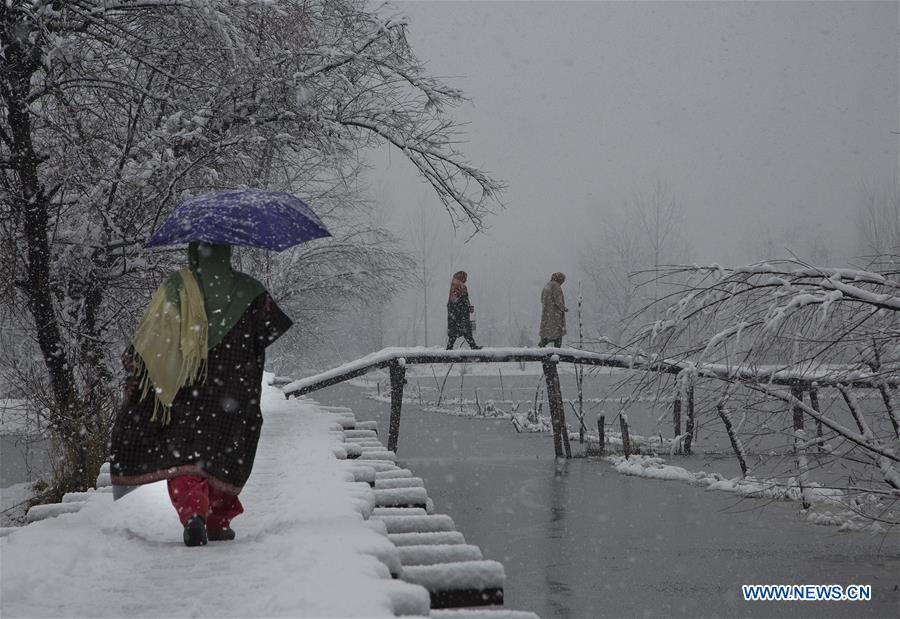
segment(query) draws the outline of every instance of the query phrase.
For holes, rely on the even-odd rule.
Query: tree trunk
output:
[[[77,406],[77,396],[73,371],[63,344],[50,290],[50,268],[51,252],[48,236],[50,198],[39,180],[38,168],[40,161],[33,144],[31,117],[26,103],[31,86],[31,77],[41,64],[37,50],[24,48],[17,39],[7,40],[9,33],[8,26],[4,25],[3,40],[5,60],[1,66],[5,75],[0,81],[0,93],[6,104],[11,156],[11,168],[19,180],[21,195],[11,196],[23,213],[24,233],[26,244],[26,279],[25,290],[29,311],[33,319],[36,338],[48,371],[55,407],[51,414],[55,425],[62,426],[64,421]]]
[[[796,404],[792,407],[793,411],[794,451],[796,456],[798,471],[798,479],[801,495],[801,504],[804,509],[810,508],[810,501],[808,495],[808,462],[806,448],[805,444],[807,439],[804,427],[803,409]],[[802,402],[803,396],[803,390],[799,387],[791,387],[791,394],[798,402]]]

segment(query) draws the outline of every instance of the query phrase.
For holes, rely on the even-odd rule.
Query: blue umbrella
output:
[[[332,236],[310,207],[297,197],[288,193],[247,189],[213,192],[183,200],[151,236],[145,247],[182,244],[194,241],[203,241],[208,243],[247,246],[280,251],[297,244],[317,238]]]

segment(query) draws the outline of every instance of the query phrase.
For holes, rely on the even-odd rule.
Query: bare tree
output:
[[[435,285],[435,267],[438,260],[441,241],[441,231],[436,221],[429,215],[430,211],[423,196],[419,198],[419,209],[412,223],[414,227],[411,236],[413,240],[415,257],[418,269],[417,281],[422,297],[422,308],[424,339],[423,343],[427,347],[429,343],[429,290]]]
[[[220,187],[261,186],[297,191],[320,208],[354,192],[362,150],[386,143],[408,158],[435,192],[452,218],[478,229],[502,186],[467,163],[456,148],[459,127],[446,113],[464,97],[427,74],[406,41],[406,22],[371,11],[363,0],[314,0],[306,2],[229,3],[177,0],[150,3],[40,0],[16,1],[0,4],[0,234],[4,253],[0,281],[11,284],[2,297],[15,321],[25,328],[44,361],[51,424],[60,437],[78,437],[74,444],[95,444],[94,455],[80,447],[75,487],[89,486],[105,447],[106,418],[116,402],[113,353],[130,333],[139,312],[173,259],[172,253],[144,254],[141,244],[181,196]],[[382,231],[350,228],[344,238],[346,265],[361,264],[360,247],[370,268],[381,252],[374,240],[387,241]],[[322,292],[374,281],[359,272],[341,278],[337,272],[309,279]],[[331,260],[321,243],[288,255],[283,268],[296,266],[298,260]]]
[[[599,222],[600,237],[597,242],[582,248],[580,258],[581,268],[595,291],[596,305],[601,313],[598,317],[602,333],[617,339],[621,338],[625,329],[629,319],[645,300],[640,297],[650,292],[654,298],[659,298],[663,292],[659,281],[655,279],[652,287],[639,287],[640,279],[634,277],[637,273],[660,265],[686,262],[689,258],[684,236],[682,207],[662,180],[657,180],[649,191],[637,193],[613,215]]]
[[[698,420],[711,433],[719,420],[747,474],[747,449],[756,448],[758,453],[779,454],[785,465],[781,470],[759,454],[752,473],[757,477],[794,479],[806,507],[815,492],[830,492],[846,506],[870,519],[897,524],[900,519],[894,507],[900,496],[899,454],[900,422],[893,392],[900,381],[900,349],[897,345],[900,314],[900,285],[895,269],[868,270],[820,267],[793,261],[772,261],[729,270],[718,266],[671,268],[657,273],[680,286],[680,290],[659,301],[661,317],[633,342],[664,367],[690,367],[689,379],[699,395]],[[671,389],[671,379],[662,373],[644,375],[642,388]],[[740,422],[734,423],[735,413],[725,407],[730,402],[739,406]],[[859,399],[862,391],[876,398]],[[815,424],[814,437],[805,423]],[[850,479],[839,479],[849,471]]]
[[[862,185],[862,205],[856,212],[856,223],[859,240],[858,245],[861,254],[876,260],[900,253],[900,186],[895,178],[892,184],[880,192],[867,185]]]

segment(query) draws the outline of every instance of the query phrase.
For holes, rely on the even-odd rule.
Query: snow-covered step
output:
[[[348,442],[367,443],[371,443],[381,445],[383,444],[378,437],[378,436],[373,433],[369,436],[346,436],[347,432],[359,432],[356,430],[351,431],[344,431],[344,440]],[[369,431],[362,431],[365,432],[371,432]]]
[[[378,429],[377,421],[360,421],[362,422],[357,422],[355,430],[369,430],[374,431],[377,435]]]
[[[344,436],[348,439],[367,439],[378,440],[377,432],[366,429],[359,429],[359,425],[366,422],[357,422],[357,429],[344,431]]]
[[[348,453],[346,449],[343,445],[333,445],[331,448],[333,454],[336,459],[340,460],[344,460],[348,459]]]
[[[428,591],[423,587],[402,581],[398,579],[383,580],[378,585],[379,589],[386,590],[394,616],[428,617],[430,610],[430,596]]]
[[[344,443],[342,447],[346,450],[347,458],[352,459],[356,459],[360,458],[363,453],[363,450],[360,446],[353,443]]]
[[[434,513],[434,501],[429,497],[425,499],[425,504],[418,507],[384,507],[376,505],[373,515],[378,516],[423,516]]]
[[[395,467],[394,469],[376,472],[376,481],[382,479],[405,478],[414,477],[413,473],[407,469],[402,469]]]
[[[349,467],[349,469],[353,476],[355,481],[367,483],[372,487],[376,481],[376,472],[372,467],[366,466],[362,466],[354,464]]]
[[[425,487],[424,482],[421,478],[415,477],[408,477],[380,479],[376,477],[374,486],[376,490],[382,489],[401,488],[411,488],[416,487],[423,488]]]
[[[30,523],[49,518],[54,518],[62,514],[74,513],[80,510],[85,504],[85,502],[71,502],[69,503],[59,503],[40,505],[36,505],[30,508],[26,515],[26,521]]]
[[[364,450],[359,457],[360,459],[367,460],[376,460],[394,462],[396,461],[396,455],[393,451],[383,450]]]
[[[424,487],[393,488],[383,489],[378,489],[376,480],[376,487],[374,491],[375,505],[379,507],[420,507],[424,509],[428,498],[427,493]]]
[[[480,561],[484,559],[479,547],[465,544],[430,544],[428,545],[414,545],[397,547],[402,566],[423,565],[431,565],[467,561]]]
[[[437,545],[458,544],[465,544],[465,539],[463,533],[456,531],[436,531],[432,532],[422,532],[404,533],[386,534],[391,542],[398,546],[422,545],[433,544]],[[380,520],[373,518],[374,522],[381,522]]]
[[[372,467],[377,473],[395,470],[398,468],[393,462],[386,460],[373,460],[362,458],[355,460],[356,464]]]
[[[369,485],[363,482],[349,482],[351,496],[353,500],[354,506],[363,517],[367,521],[371,516],[372,512],[376,506],[376,502],[374,493]]]
[[[450,516],[444,515],[428,515],[424,516],[387,516],[379,517],[385,524],[389,534],[398,533],[423,533],[441,531],[455,531],[455,525]]]
[[[330,418],[338,420],[343,419],[352,419],[356,422],[355,416],[353,412],[349,410],[344,410],[340,411],[325,411],[330,414]],[[344,428],[347,429],[356,429],[354,428]]]
[[[354,510],[362,516],[363,520],[370,520],[373,510],[372,503],[361,497],[351,499]]]
[[[424,508],[392,507],[376,507],[373,511],[373,516],[421,516],[428,515]]]
[[[335,414],[331,416],[335,426],[335,429],[342,431],[352,430],[356,428],[356,418],[351,414],[342,414]]]
[[[398,578],[402,571],[402,564],[398,548],[385,537],[376,537],[373,541],[361,546],[359,550],[361,554],[374,556],[388,568],[392,578]]]
[[[344,444],[350,444],[355,445],[362,449],[378,450],[382,450],[387,448],[378,440],[357,439],[347,439]]]
[[[352,481],[351,482],[347,482],[352,494],[355,495],[370,497],[374,498],[374,490],[367,482]]]
[[[460,608],[458,609],[436,609],[431,611],[429,617],[433,619],[540,619],[538,615],[530,611],[520,611],[504,609],[482,609]]]
[[[498,561],[466,561],[434,565],[404,566],[402,576],[405,581],[424,586],[431,594],[432,608],[450,608],[466,606],[503,605],[503,589],[505,582],[505,570]]]
[[[350,417],[341,417],[338,421],[343,429],[354,429],[356,426],[356,422],[354,418]]]
[[[389,537],[385,523],[381,520],[377,518],[368,518],[363,524],[385,538],[389,538]]]

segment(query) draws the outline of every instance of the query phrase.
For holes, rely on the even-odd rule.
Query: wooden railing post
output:
[[[406,369],[404,359],[401,358],[390,362],[389,367],[389,373],[391,385],[391,414],[389,427],[388,450],[396,452],[399,435],[400,422]]]
[[[600,415],[597,420],[598,429],[599,447],[599,453],[601,456],[604,454],[605,446],[605,415]]]
[[[678,438],[681,434],[681,410],[682,406],[681,397],[681,390],[677,388],[673,408],[673,422],[674,436],[673,440],[678,440]],[[679,446],[674,453],[681,453],[681,447]]]
[[[627,417],[624,413],[620,413],[619,417],[620,423],[621,438],[623,447],[623,451],[626,459],[630,456],[631,450],[630,438]]]
[[[550,358],[542,362],[543,371],[547,387],[548,400],[551,418],[551,424],[553,429],[555,454],[557,458],[563,457],[563,444],[565,448],[565,457],[571,457],[571,453],[565,423],[565,417],[557,368],[557,362]]]
[[[795,434],[794,447],[794,452],[797,453],[797,444],[799,440],[796,433],[804,430],[804,423],[803,408],[798,404],[792,405],[793,429]],[[803,391],[801,387],[797,386],[793,386],[791,389],[791,395],[802,403],[803,399]]]

